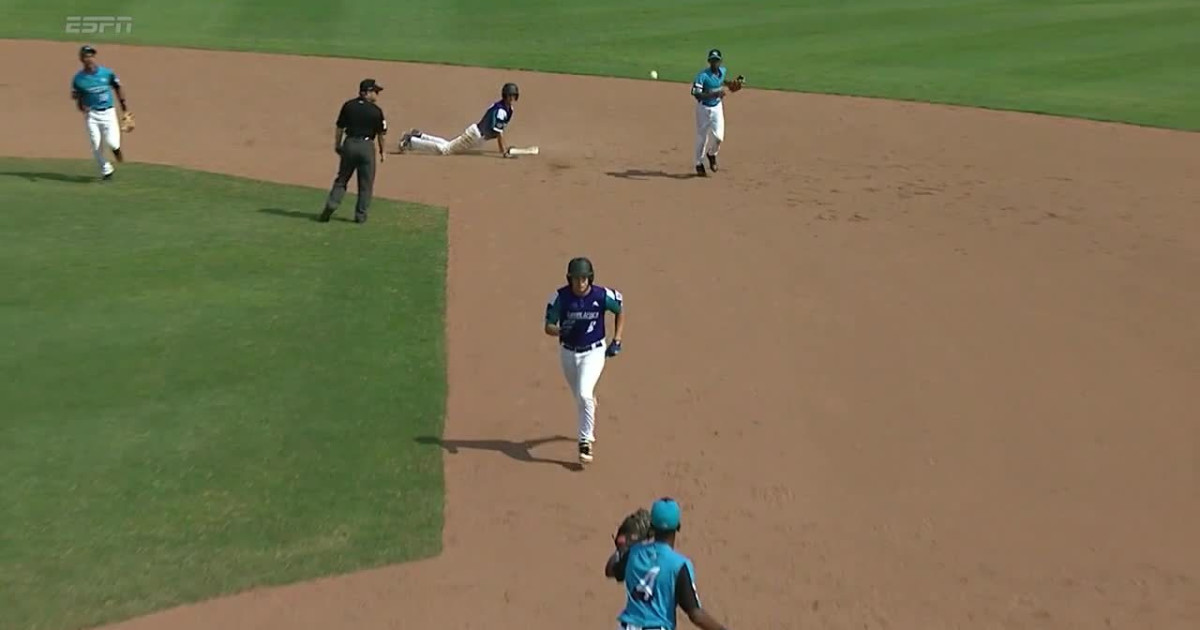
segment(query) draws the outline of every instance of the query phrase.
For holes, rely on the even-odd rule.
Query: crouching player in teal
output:
[[[677,502],[669,498],[661,498],[652,505],[650,513],[652,538],[619,549],[608,560],[605,569],[605,576],[625,584],[628,604],[618,618],[620,630],[676,630],[676,606],[683,610],[692,623],[703,630],[728,630],[702,608],[696,591],[694,566],[691,560],[674,549],[676,536],[681,527],[681,510]]]

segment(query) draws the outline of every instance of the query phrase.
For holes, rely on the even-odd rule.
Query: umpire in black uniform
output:
[[[381,163],[385,159],[384,142],[387,126],[385,116],[376,101],[383,88],[373,79],[364,79],[360,84],[358,96],[343,103],[336,122],[334,150],[340,157],[339,169],[319,220],[327,223],[342,201],[351,175],[357,172],[357,188],[358,194],[355,212],[355,223],[365,223],[372,196],[375,168],[372,142],[376,146]]]

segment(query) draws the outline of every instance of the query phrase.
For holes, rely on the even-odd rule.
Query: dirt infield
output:
[[[120,71],[140,126],[126,141],[128,158],[326,188],[337,166],[328,144],[336,109],[366,75],[379,79],[394,136],[410,125],[452,136],[475,119],[507,79],[522,86],[510,143],[541,145],[541,156],[524,158],[388,156],[376,193],[451,207],[448,439],[461,445],[447,456],[446,553],[429,561],[243,594],[175,609],[113,626],[126,629],[612,629],[623,597],[600,571],[619,515],[662,494],[675,495],[686,507],[682,547],[695,558],[703,601],[734,628],[1138,628],[1200,628],[1200,467],[1200,135],[1014,114],[890,102],[751,91],[730,98],[721,173],[704,181],[689,177],[693,116],[684,85],[372,62],[102,46],[101,62]],[[566,259],[581,253],[594,258],[598,278],[626,293],[630,318],[625,350],[600,380],[597,462],[585,472],[572,472],[574,413],[558,368],[554,343],[540,334],[544,298],[561,282]],[[0,56],[15,60],[0,87],[11,126],[0,138],[0,155],[87,157],[85,132],[66,95],[76,63],[72,44],[0,42]],[[559,437],[529,450],[522,442]]]

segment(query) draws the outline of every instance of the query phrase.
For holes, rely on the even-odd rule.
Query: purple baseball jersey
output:
[[[620,313],[622,308],[622,294],[618,291],[598,285],[592,285],[588,293],[581,297],[574,294],[568,284],[556,290],[550,297],[547,304],[545,323],[550,324],[558,324],[567,330],[560,336],[560,343],[570,348],[586,349],[605,339],[606,335],[605,322],[605,312]]]

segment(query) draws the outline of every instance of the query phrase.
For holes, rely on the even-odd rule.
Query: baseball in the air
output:
[[[651,72],[650,70],[650,76],[653,80],[658,78],[658,74],[656,70],[652,70]]]

